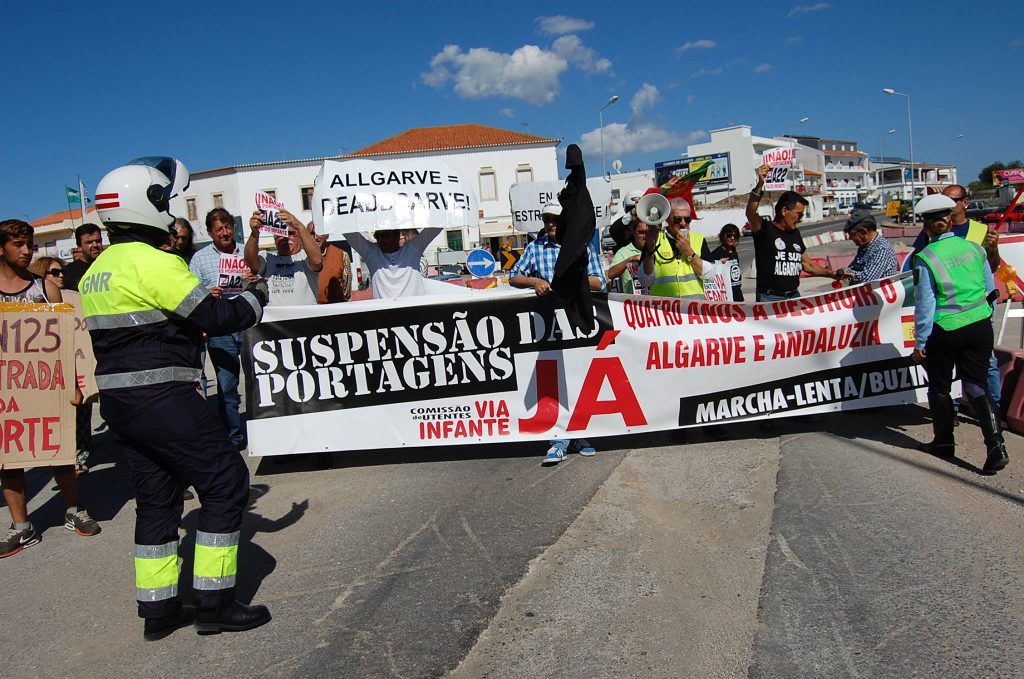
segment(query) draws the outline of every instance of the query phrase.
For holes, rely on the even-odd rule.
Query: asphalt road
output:
[[[180,675],[268,677],[544,677],[1023,676],[1024,549],[1023,439],[1010,434],[1011,466],[993,478],[976,473],[984,458],[977,427],[968,423],[956,429],[962,462],[956,466],[912,450],[929,432],[923,408],[909,407],[781,422],[768,433],[754,423],[736,426],[729,441],[710,441],[701,432],[603,441],[598,456],[543,469],[536,446],[495,446],[398,453],[358,453],[259,463],[243,535],[239,595],[270,606],[275,620],[256,631],[202,638],[185,628],[160,643],[145,643],[134,611],[131,567],[133,508],[121,455],[105,433],[97,436],[96,468],[82,482],[83,495],[105,530],[95,538],[80,538],[60,528],[60,502],[44,473],[30,473],[33,519],[45,530],[43,542],[0,563],[0,650],[19,659],[11,677]],[[193,533],[198,502],[186,505],[187,535]]]

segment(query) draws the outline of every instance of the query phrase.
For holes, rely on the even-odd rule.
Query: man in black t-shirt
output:
[[[64,267],[64,288],[78,292],[78,283],[87,270],[99,255],[102,250],[102,234],[99,226],[87,222],[76,228],[75,233],[76,242],[82,253],[82,260],[75,260]]]
[[[764,181],[770,169],[770,165],[764,164],[757,169],[758,180],[748,199],[746,213],[754,239],[756,276],[756,302],[776,301],[798,297],[800,274],[805,272],[813,276],[836,278],[834,270],[816,264],[807,253],[798,226],[803,217],[808,201],[795,191],[785,191],[775,204],[775,218],[769,221],[758,215],[757,208],[763,194]]]

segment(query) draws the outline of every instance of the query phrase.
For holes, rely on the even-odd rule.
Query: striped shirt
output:
[[[189,268],[207,289],[217,287],[220,283],[220,263],[221,253],[212,243],[194,254],[189,264]],[[236,242],[233,254],[244,258],[244,252],[242,244]]]

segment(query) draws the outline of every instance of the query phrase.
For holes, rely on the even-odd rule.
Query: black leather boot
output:
[[[987,449],[987,458],[982,470],[985,474],[993,474],[1006,467],[1009,460],[1002,435],[1001,428],[1000,416],[988,394],[971,399],[971,403],[978,417]]]
[[[938,457],[951,458],[955,456],[955,441],[953,431],[956,416],[953,406],[953,401],[949,394],[935,394],[928,392],[928,399],[932,422],[934,436],[932,441],[919,446],[919,450]]]
[[[243,631],[253,629],[271,621],[271,616],[266,606],[259,605],[251,606],[234,601],[213,609],[206,609],[200,608],[195,615],[195,626],[198,634],[215,634],[225,631]]]
[[[144,638],[149,641],[153,641],[161,639],[169,635],[174,631],[181,628],[192,624],[195,617],[195,607],[186,605],[181,607],[177,613],[159,618],[149,618],[145,619],[144,628]]]

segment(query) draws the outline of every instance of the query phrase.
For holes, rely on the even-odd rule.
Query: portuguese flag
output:
[[[668,201],[677,198],[682,198],[689,204],[691,215],[694,219],[699,219],[693,205],[692,190],[696,183],[702,179],[713,161],[707,160],[689,173],[674,177],[659,187],[654,187],[646,191],[645,195],[653,193],[661,193]]]

